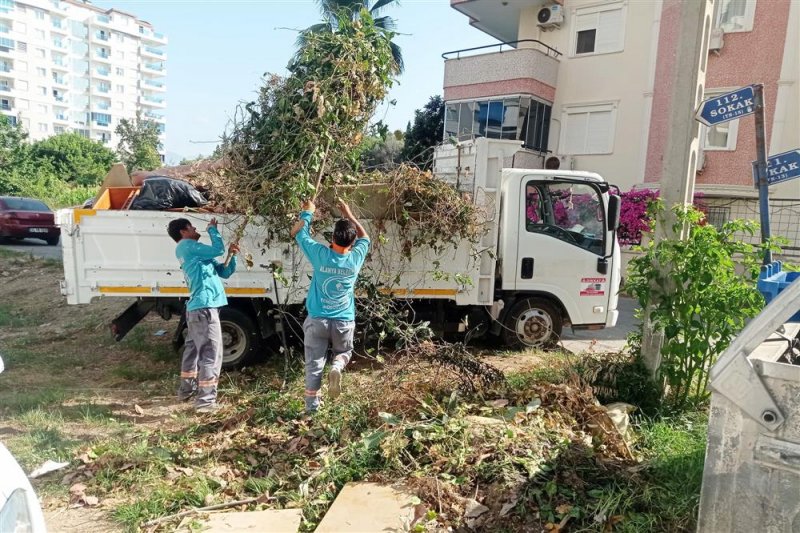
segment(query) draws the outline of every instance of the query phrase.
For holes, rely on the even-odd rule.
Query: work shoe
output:
[[[182,402],[186,402],[193,398],[196,394],[197,390],[191,390],[193,391],[186,393],[188,392],[179,391],[177,395],[178,400]]]
[[[331,398],[337,398],[341,393],[341,383],[342,373],[340,369],[335,367],[330,370],[328,377],[329,387],[328,392]]]
[[[195,411],[200,414],[206,414],[215,413],[222,409],[220,405],[216,403],[211,404],[195,407]]]

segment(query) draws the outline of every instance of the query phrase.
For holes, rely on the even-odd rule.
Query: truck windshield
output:
[[[526,230],[530,232],[542,233],[575,245],[599,255],[603,255],[604,244],[605,215],[602,201],[596,189],[588,184],[576,183],[531,182],[526,185],[525,218]]]

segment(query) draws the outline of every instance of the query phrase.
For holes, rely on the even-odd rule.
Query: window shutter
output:
[[[567,114],[565,143],[565,152],[568,154],[579,154],[584,153],[586,134],[588,123],[589,113],[571,113]]]
[[[624,37],[623,14],[622,9],[613,9],[599,12],[598,29],[595,50],[601,53],[619,51],[624,48]]]
[[[612,111],[597,111],[588,114],[586,142],[586,153],[590,154],[595,153],[606,153],[610,152],[611,142],[610,136]]]

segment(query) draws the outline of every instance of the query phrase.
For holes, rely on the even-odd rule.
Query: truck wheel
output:
[[[527,347],[550,348],[556,345],[562,332],[562,317],[554,305],[545,299],[532,297],[521,300],[515,303],[509,311],[504,321],[501,337],[506,346],[517,348]]]
[[[56,236],[54,237],[48,237],[46,240],[47,245],[52,246],[53,246],[57,245],[60,239],[60,236]]]
[[[224,349],[222,366],[226,369],[236,369],[258,354],[260,342],[258,330],[250,317],[239,309],[227,306],[220,309],[220,319],[221,323]]]

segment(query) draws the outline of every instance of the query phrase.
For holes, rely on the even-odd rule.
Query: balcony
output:
[[[99,66],[95,68],[94,72],[97,77],[110,78],[111,74],[111,72],[110,68],[106,67],[101,67]]]
[[[139,49],[142,56],[160,59],[161,60],[166,60],[166,53],[164,49],[157,48],[150,46],[143,46]]]
[[[111,104],[109,101],[105,100],[97,100],[92,103],[92,107],[99,110],[104,111],[110,110],[111,108]]]
[[[52,44],[54,48],[63,50],[67,49],[67,46],[62,40],[58,39],[54,39]]]
[[[10,33],[11,29],[8,25],[4,24],[0,24],[0,33],[5,34],[6,34]]]
[[[12,105],[8,102],[0,102],[0,110],[8,111],[12,110]]]
[[[0,84],[0,93],[9,93],[12,91],[12,87],[8,84]]]
[[[105,62],[110,64],[112,62],[110,53],[99,50],[97,50],[94,55],[94,56],[96,60]]]
[[[109,41],[109,34],[104,31],[95,31],[94,34],[94,39],[98,41],[102,41],[105,42]]]
[[[149,111],[144,111],[144,116],[150,120],[157,121],[155,122],[160,122],[165,121],[165,117],[163,115]]]
[[[54,59],[51,65],[54,70],[58,70],[69,71],[70,69],[62,59]]]
[[[8,13],[12,11],[13,11],[15,2],[13,1],[15,0],[0,0],[0,13]]]
[[[144,62],[140,64],[140,68],[142,69],[142,73],[151,75],[160,76],[166,76],[166,68],[164,63]]]
[[[532,9],[534,16],[543,5],[552,4],[554,0],[513,0],[500,2],[496,0],[450,0],[451,7],[467,16],[471,25],[500,41],[507,42],[519,39],[519,29],[524,10]],[[556,3],[563,4],[560,0],[555,0]]]
[[[108,95],[110,92],[110,86],[98,85],[93,85],[91,88],[91,94],[95,95],[104,96]]]
[[[139,33],[142,40],[148,42],[153,42],[159,44],[167,44],[167,40],[166,36],[162,33],[156,32],[151,30],[147,28],[142,28]]]
[[[145,79],[142,83],[142,88],[146,90],[161,92],[166,91],[166,83],[150,79]]]
[[[156,107],[162,107],[160,108],[166,107],[166,103],[164,98],[155,96],[146,95],[139,98],[142,105]]]
[[[54,116],[54,122],[63,123],[69,123],[69,116],[63,113],[56,113]]]
[[[52,75],[53,85],[67,86],[69,84],[68,83],[65,77],[59,76],[54,75],[53,77]]]
[[[0,64],[0,72],[10,73],[13,69],[9,64],[1,63]]]
[[[106,15],[97,15],[95,18],[95,22],[102,25],[110,25],[112,24],[112,20],[110,16]]]
[[[444,90],[444,100],[449,101],[515,94],[528,94],[553,102],[555,95],[555,89],[557,82],[560,52],[532,39],[505,44],[474,48],[445,53],[441,56],[445,59]],[[493,48],[501,50],[496,52],[472,54],[479,51]],[[502,46],[508,46],[513,43],[517,48],[503,51]]]

